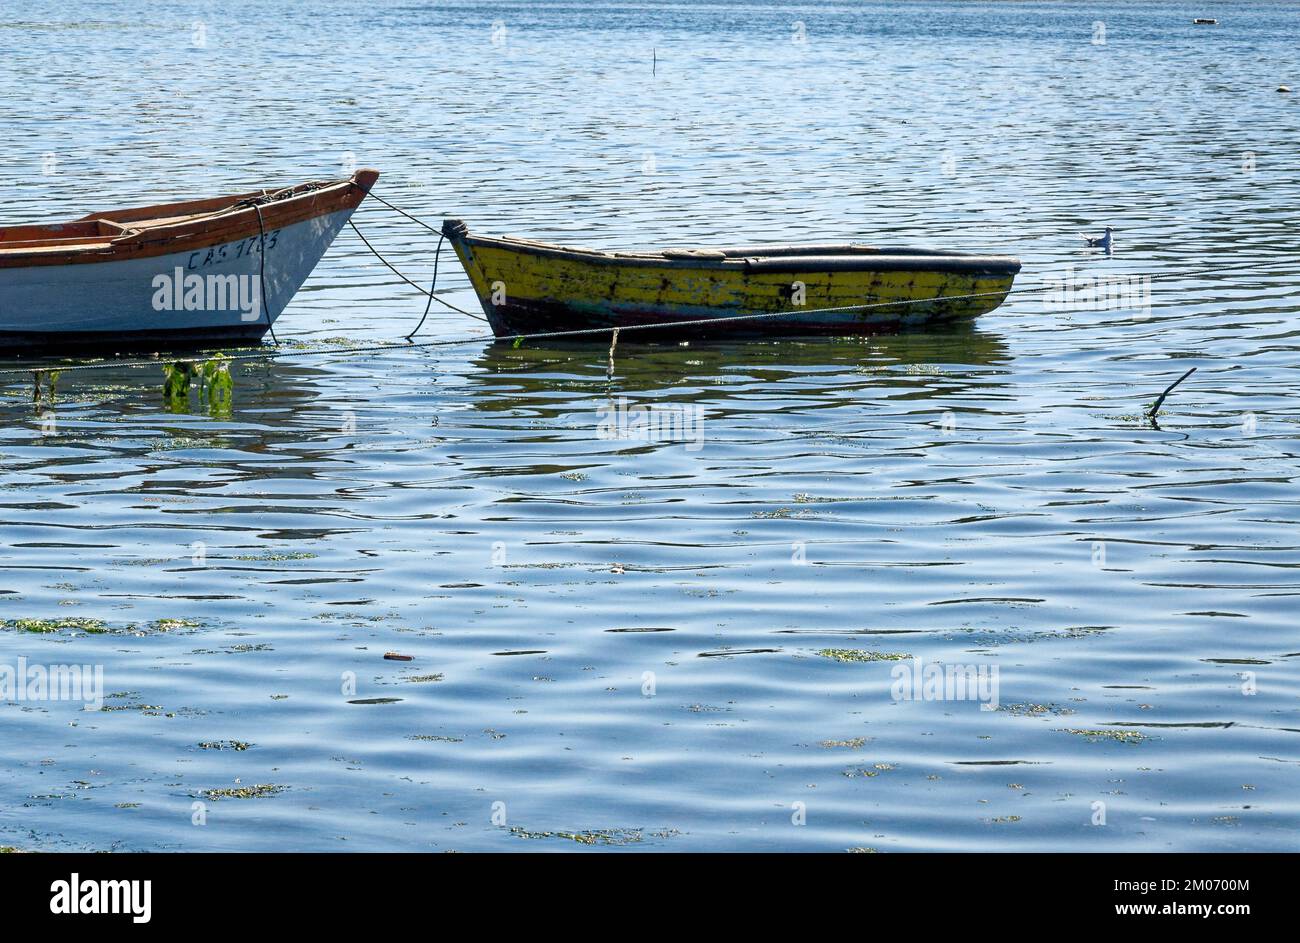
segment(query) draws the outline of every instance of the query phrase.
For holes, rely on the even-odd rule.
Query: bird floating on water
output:
[[[1112,249],[1112,243],[1113,227],[1107,226],[1102,236],[1090,236],[1084,232],[1080,234],[1088,247],[1104,249],[1108,254]]]

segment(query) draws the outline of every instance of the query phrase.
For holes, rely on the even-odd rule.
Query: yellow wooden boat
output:
[[[884,248],[861,244],[772,245],[711,249],[613,252],[567,247],[516,238],[472,236],[463,220],[445,220],[441,232],[454,247],[496,336],[655,324],[663,327],[643,333],[649,339],[666,335],[865,335],[967,320],[996,308],[1004,299],[1021,267],[1016,257],[916,248]],[[729,320],[697,325],[683,323],[722,318]]]

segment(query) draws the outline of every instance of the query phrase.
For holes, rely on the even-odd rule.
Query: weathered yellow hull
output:
[[[619,253],[561,247],[517,239],[472,236],[461,222],[449,219],[442,228],[462,262],[496,336],[655,324],[663,327],[645,333],[648,340],[666,333],[728,335],[871,334],[947,321],[969,320],[998,306],[1010,288],[1021,264],[1014,258],[911,249],[880,249],[868,246],[762,246],[733,249]],[[694,325],[685,322],[724,318],[728,321]]]

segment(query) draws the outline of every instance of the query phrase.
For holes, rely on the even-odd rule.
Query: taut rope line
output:
[[[613,334],[614,330],[624,334],[634,331],[688,327],[742,321],[758,321],[799,314],[844,312],[929,303],[941,299],[926,298],[889,301],[818,309],[798,308],[784,311],[714,317],[691,320],[590,328],[524,334],[504,335],[480,334],[457,338],[408,343],[394,343],[328,347],[298,350],[280,348],[246,354],[228,355],[226,359],[232,362],[280,359],[284,357],[381,352],[446,347],[495,341],[510,341],[519,342]],[[130,361],[107,361],[88,364],[50,365],[0,370],[0,377],[28,374],[41,370],[57,369],[64,372],[154,366],[170,361],[159,359]],[[943,301],[964,300],[996,296],[1026,295],[1060,291],[1059,286],[1048,285],[1009,291],[994,291],[944,296]],[[1145,276],[1153,280],[1187,277],[1187,272],[1169,272]],[[200,356],[188,358],[178,355],[170,359],[175,361],[204,359]]]

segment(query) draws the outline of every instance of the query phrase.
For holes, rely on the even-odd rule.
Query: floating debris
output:
[[[1103,740],[1109,740],[1125,743],[1138,743],[1146,740],[1153,739],[1137,731],[1124,730],[1073,729],[1067,728],[1060,731],[1082,737],[1091,742],[1099,742]]]
[[[1001,706],[997,709],[1016,716],[1041,716],[1052,715],[1061,716],[1074,714],[1075,710],[1052,703],[1043,704],[1029,703],[1014,703]]]
[[[140,703],[129,703],[131,704],[111,705],[103,705],[98,709],[102,712],[114,712],[135,710],[150,716],[160,716],[163,709],[160,705],[151,705]]]
[[[285,562],[299,560],[315,559],[319,554],[305,551],[293,551],[283,552],[267,551],[262,553],[237,555],[230,558],[243,562]]]
[[[643,841],[643,829],[621,829],[617,828],[588,830],[577,832],[555,831],[532,831],[516,826],[510,828],[509,832],[517,837],[533,840],[548,839],[563,839],[586,845],[630,845]],[[668,830],[653,834],[657,837],[670,837],[676,830]]]
[[[414,656],[389,651],[385,653],[383,657],[385,660],[400,661],[406,662],[413,661]]]
[[[901,661],[912,658],[912,654],[906,653],[879,652],[871,650],[849,649],[828,649],[817,650],[816,654],[844,663],[855,662]]]
[[[217,353],[211,358],[201,363],[181,361],[163,364],[164,378],[162,391],[164,404],[169,411],[177,413],[188,411],[190,403],[189,394],[193,385],[197,384],[197,398],[200,405],[211,415],[218,418],[230,417],[233,388],[233,379],[230,371],[231,359],[222,353]]]
[[[100,619],[69,617],[57,619],[29,619],[7,620],[0,624],[4,627],[18,631],[46,634],[59,632],[65,630],[72,630],[95,634],[105,633],[109,631]]]
[[[168,632],[184,628],[198,628],[203,624],[194,620],[174,618],[156,619],[150,626],[157,631],[162,632]]]
[[[197,744],[198,749],[211,750],[225,750],[244,751],[249,749],[253,744],[247,742],[232,740],[223,740],[221,741],[204,741]]]
[[[868,738],[860,737],[843,740],[825,740],[821,741],[820,745],[825,748],[841,748],[858,749],[866,744]]]
[[[288,787],[272,784],[257,784],[251,786],[229,787],[203,790],[201,796],[211,801],[218,801],[222,799],[245,799],[258,798],[273,795],[285,791]]]
[[[844,770],[842,774],[846,777],[851,778],[857,778],[864,777],[869,778],[878,776],[882,772],[895,770],[898,767],[889,763],[875,763],[872,768],[858,767],[851,768]]]
[[[64,631],[70,631],[88,634],[103,634],[145,636],[154,633],[167,633],[182,629],[201,628],[203,623],[193,620],[174,618],[159,619],[147,624],[129,623],[116,627],[111,627],[101,620],[87,617],[64,617],[52,619],[42,619],[32,618],[0,621],[0,628],[40,634],[52,634]]]

